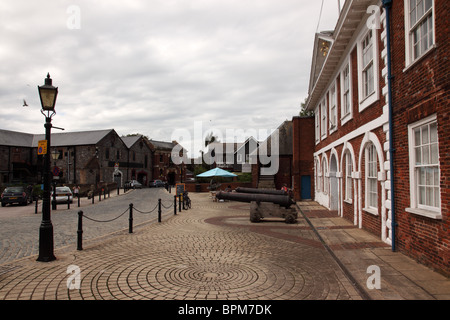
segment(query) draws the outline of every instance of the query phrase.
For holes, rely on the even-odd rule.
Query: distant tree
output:
[[[216,142],[221,142],[219,141],[217,136],[213,134],[212,130],[206,137],[205,140],[205,147],[206,147],[210,144]]]
[[[151,139],[147,136],[139,133],[135,133],[131,134],[127,134],[126,137],[133,136],[142,136],[148,140],[149,140]]]
[[[306,97],[305,99],[300,105],[300,109],[299,116],[304,117],[312,116],[314,115],[314,111],[313,110],[307,111],[306,108]]]

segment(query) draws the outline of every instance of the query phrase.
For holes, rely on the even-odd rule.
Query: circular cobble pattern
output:
[[[335,262],[322,249],[270,236],[243,228],[207,223],[208,219],[226,215],[230,220],[234,214],[238,223],[247,207],[229,209],[230,203],[213,203],[202,195],[192,194],[193,209],[185,211],[162,222],[143,226],[131,234],[122,233],[104,240],[88,242],[83,251],[63,250],[57,252],[57,260],[48,264],[39,263],[32,257],[8,265],[3,274],[0,268],[0,299],[122,299],[269,299],[360,299]],[[72,264],[80,268],[80,289],[68,290],[68,281],[73,280],[66,270]]]

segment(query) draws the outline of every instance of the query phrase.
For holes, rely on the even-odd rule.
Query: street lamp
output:
[[[38,86],[38,89],[42,107],[41,112],[46,117],[45,128],[45,139],[47,142],[47,151],[44,156],[44,172],[43,176],[44,184],[42,214],[42,219],[39,231],[39,254],[37,261],[49,262],[55,260],[54,251],[53,226],[51,221],[50,212],[50,199],[51,177],[50,167],[51,163],[50,157],[51,137],[51,118],[56,113],[54,109],[58,92],[58,88],[52,85],[52,80],[48,73],[43,86]]]

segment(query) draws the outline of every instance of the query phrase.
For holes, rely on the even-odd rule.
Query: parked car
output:
[[[26,205],[32,202],[32,197],[31,195],[25,187],[21,186],[17,186],[13,187],[9,187],[5,188],[5,189],[1,195],[1,206],[5,208],[6,204],[18,203],[22,205]]]
[[[56,187],[56,202],[59,203],[67,203],[68,201],[71,203],[73,203],[73,195],[71,189],[68,187]],[[53,202],[53,190],[51,193],[51,199]],[[68,199],[69,196],[69,201]]]
[[[152,187],[164,187],[165,185],[165,183],[163,181],[159,180],[154,180],[150,182],[149,186]]]
[[[125,187],[129,189],[133,188],[134,189],[138,189],[136,188],[141,189],[143,187],[141,183],[140,183],[136,180],[130,180],[125,183]]]

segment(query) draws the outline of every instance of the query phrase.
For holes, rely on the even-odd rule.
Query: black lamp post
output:
[[[45,127],[45,138],[47,142],[47,152],[44,156],[44,172],[43,176],[44,182],[43,198],[42,215],[42,219],[39,232],[39,254],[37,261],[49,262],[55,260],[54,251],[53,226],[51,221],[50,212],[50,202],[51,175],[50,168],[51,162],[50,158],[51,136],[51,118],[56,113],[54,109],[58,92],[58,88],[52,85],[52,80],[48,73],[44,86],[38,86],[38,89],[42,107],[41,113],[45,116],[46,120],[44,127]]]

